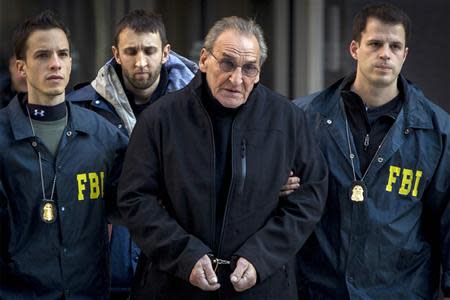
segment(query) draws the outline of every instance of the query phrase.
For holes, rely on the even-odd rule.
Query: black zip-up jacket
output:
[[[229,280],[233,267],[219,266],[218,273],[220,283],[219,296],[224,299],[297,299],[293,258],[320,219],[327,194],[328,172],[325,162],[309,128],[304,114],[286,99],[261,85],[257,85],[234,119],[231,134],[231,178],[220,237],[215,234],[216,198],[214,194],[215,160],[213,129],[208,113],[202,104],[202,79],[199,73],[184,90],[164,96],[163,101],[159,101],[143,112],[132,134],[119,187],[119,210],[134,239],[143,250],[132,290],[132,297],[139,299],[208,299],[212,293],[202,291],[187,281],[195,263],[204,255],[212,252],[212,246],[217,240],[219,246],[215,256],[227,260],[237,257],[245,257],[256,267],[259,281],[253,288],[241,293],[235,292]],[[302,178],[302,187],[291,195],[280,199],[278,194],[291,169]]]

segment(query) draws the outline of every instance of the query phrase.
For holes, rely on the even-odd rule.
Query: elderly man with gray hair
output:
[[[304,114],[286,99],[258,83],[262,65],[267,56],[267,49],[261,28],[253,21],[234,17],[227,17],[217,22],[208,33],[200,57],[200,71],[186,88],[165,96],[142,114],[131,137],[119,190],[119,207],[124,221],[142,251],[132,292],[132,299],[272,299],[297,299],[294,257],[321,217],[327,193],[328,171],[321,153],[318,149]],[[302,179],[302,187],[289,195],[279,199],[278,193],[291,172]]]

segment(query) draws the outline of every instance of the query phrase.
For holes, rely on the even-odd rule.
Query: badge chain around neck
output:
[[[40,175],[43,199],[46,199],[45,191],[45,187],[43,175],[42,161],[41,156],[39,149],[35,147],[38,154],[38,158],[40,171]],[[36,143],[36,136],[33,124],[31,119],[29,110],[28,105],[26,105],[27,113],[28,113],[28,117],[33,135],[35,143]],[[51,193],[49,201],[53,201],[53,198],[56,181],[56,176],[57,178],[56,172],[53,179],[53,180]],[[67,106],[66,108],[66,123],[65,127],[67,127],[68,121]]]
[[[353,174],[353,180],[356,181],[356,174],[354,165],[354,161],[355,155],[352,151],[351,147],[349,131],[348,120],[348,119],[346,114],[344,110],[345,120],[346,130],[348,149],[349,147],[349,156],[351,161],[351,165]],[[381,142],[378,146],[378,148],[371,160],[363,175],[360,180],[360,181],[364,181],[365,176],[367,175],[368,171],[376,157],[379,151],[384,143],[388,133],[386,133]]]

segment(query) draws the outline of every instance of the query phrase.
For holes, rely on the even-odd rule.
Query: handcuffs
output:
[[[217,271],[219,265],[230,265],[231,263],[231,261],[230,260],[226,260],[218,258],[217,258],[212,254],[207,254],[207,255],[210,259],[213,266],[214,271],[216,272],[216,269]]]

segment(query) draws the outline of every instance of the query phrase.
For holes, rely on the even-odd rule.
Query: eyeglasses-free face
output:
[[[64,101],[65,97],[65,89],[69,81],[70,77],[72,62],[69,43],[65,32],[58,28],[53,28],[49,29],[41,29],[33,31],[29,36],[26,45],[25,59],[18,59],[16,62],[19,72],[27,79],[28,101],[33,104],[48,105],[55,105]]]

